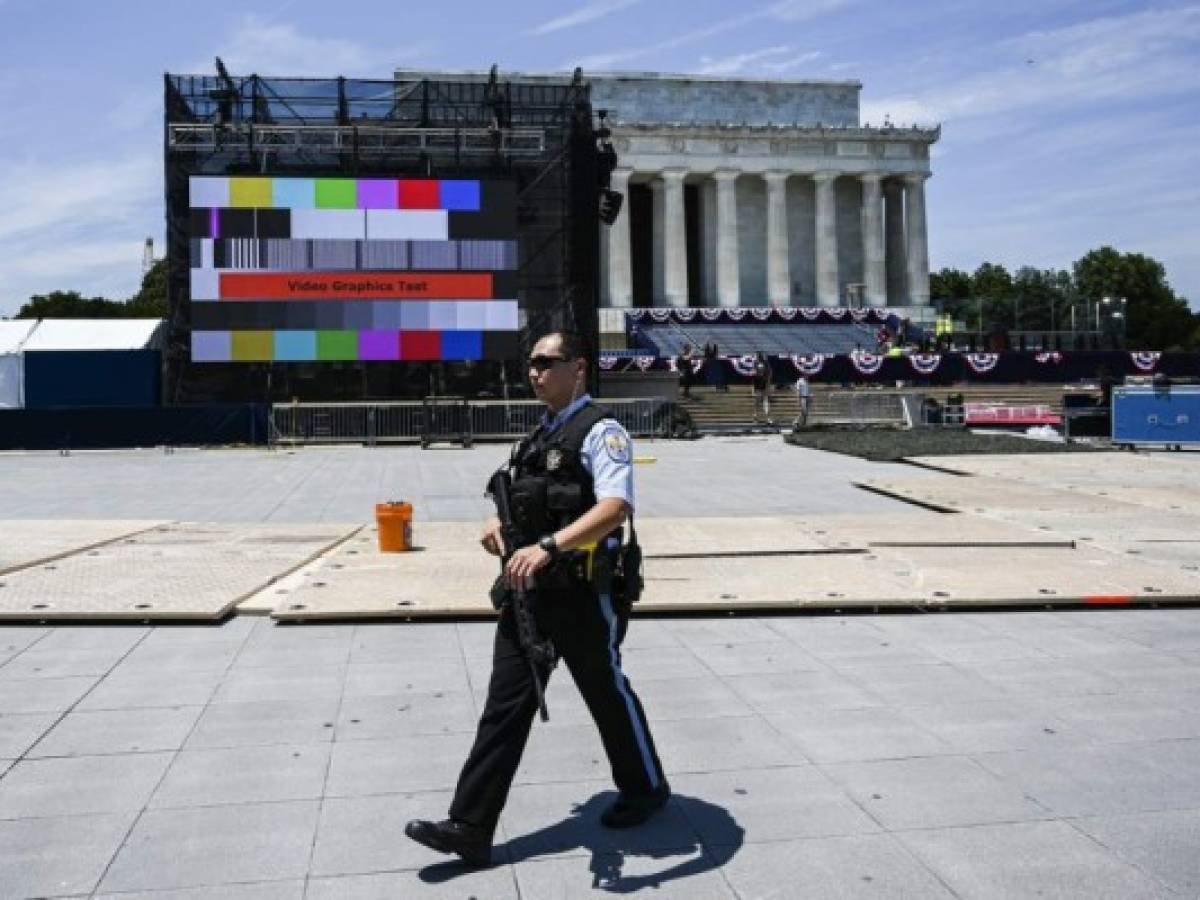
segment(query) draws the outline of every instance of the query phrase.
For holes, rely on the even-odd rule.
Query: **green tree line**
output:
[[[1162,263],[1140,253],[1124,253],[1107,246],[1085,253],[1069,270],[1022,267],[1010,273],[1004,266],[984,261],[972,274],[948,267],[930,274],[931,301],[971,331],[985,332],[996,326],[1027,332],[1079,331],[1121,336],[1129,348],[1154,349],[1194,349],[1200,346],[1200,314],[1192,314],[1187,302],[1170,288]]]
[[[16,319],[71,318],[116,319],[121,318],[165,318],[168,314],[167,279],[167,264],[164,258],[153,263],[143,277],[139,290],[131,297],[123,301],[109,299],[102,297],[84,297],[77,291],[56,291],[31,297],[16,314]]]

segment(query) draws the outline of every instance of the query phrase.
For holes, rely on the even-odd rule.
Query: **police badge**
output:
[[[552,448],[547,451],[545,465],[547,471],[556,471],[563,465],[563,454],[561,450],[557,448]]]

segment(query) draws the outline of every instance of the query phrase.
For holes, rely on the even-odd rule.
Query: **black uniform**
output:
[[[619,648],[627,628],[629,609],[616,608],[606,587],[589,577],[586,553],[563,553],[560,559],[535,575],[534,612],[539,627],[565,663],[597,725],[611,765],[614,782],[625,798],[651,797],[668,790],[642,706],[622,670]],[[495,637],[493,665],[487,698],[474,745],[461,773],[450,809],[450,818],[493,833],[524,750],[537,705],[532,673],[518,642],[511,604],[502,610]],[[596,503],[591,477],[580,460],[580,450],[591,427],[608,415],[589,402],[549,434],[540,426],[514,452],[512,493],[514,514],[529,544],[579,518]],[[617,534],[601,542],[601,553],[620,540]]]

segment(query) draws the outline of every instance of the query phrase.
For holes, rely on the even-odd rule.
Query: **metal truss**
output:
[[[169,152],[213,152],[228,150],[288,152],[348,152],[361,156],[421,153],[454,155],[473,154],[534,157],[543,154],[548,146],[545,131],[540,128],[441,128],[321,125],[258,125],[250,123],[232,123],[226,124],[168,123],[167,147]]]

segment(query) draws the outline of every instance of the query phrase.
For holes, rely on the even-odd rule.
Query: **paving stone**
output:
[[[849,678],[890,705],[902,708],[935,704],[974,703],[1006,699],[1002,689],[967,670],[952,665],[922,666],[862,668],[847,674]]]
[[[632,893],[647,890],[656,898],[678,898],[684,900],[730,900],[737,896],[723,877],[717,865],[709,855],[698,849],[689,848],[679,852],[659,851],[648,855],[599,853],[592,856],[571,856],[525,862],[514,868],[521,898],[558,898],[578,895],[585,885],[610,893]]]
[[[457,732],[475,733],[478,718],[472,697],[469,693],[460,691],[439,691],[434,693],[411,692],[397,695],[348,697],[342,701],[337,717],[336,740],[340,741],[399,737]]]
[[[18,679],[55,678],[77,676],[102,676],[119,662],[123,650],[84,650],[30,649],[12,658],[0,668],[0,679]]]
[[[373,873],[447,863],[447,874],[468,871],[451,857],[438,854],[407,838],[404,833],[404,824],[415,818],[438,820],[445,819],[450,795],[444,792],[427,792],[416,795],[396,794],[385,796],[327,798],[322,804],[310,871],[313,876],[322,876]],[[495,848],[492,860],[502,864],[506,858],[502,848]]]
[[[797,756],[795,748],[764,720],[758,717],[736,717],[721,719],[692,719],[651,723],[660,760],[668,774],[687,772],[704,772],[747,769],[794,764]]]
[[[723,680],[734,690],[757,712],[770,715],[786,715],[802,710],[815,708],[828,709],[849,709],[883,706],[883,700],[853,682],[845,675],[830,671],[818,672],[777,673],[761,675],[728,676]]]
[[[0,715],[0,758],[14,758],[22,756],[34,744],[58,721],[59,713],[33,713],[23,714],[5,713]]]
[[[325,793],[329,797],[361,796],[404,793],[414,791],[444,790],[453,788],[474,736],[469,733],[454,733],[445,735],[424,735],[382,740],[366,740],[339,742],[333,745]]]
[[[1196,790],[1184,792],[1181,779],[1141,759],[1137,745],[1083,745],[1060,749],[1045,749],[981,754],[976,757],[980,764],[1010,785],[1058,816],[1071,816],[1154,811],[1200,806],[1200,793]]]
[[[519,897],[512,870],[505,865],[483,870],[470,870],[452,863],[444,863],[445,869],[436,874],[428,874],[429,870],[400,872],[388,872],[364,875],[310,878],[307,888],[306,900],[383,900],[437,898],[453,895],[501,900],[515,900]]]
[[[1200,896],[1200,857],[1195,851],[1200,845],[1200,810],[1187,810],[1075,819],[1071,824],[1089,835],[1118,857],[1156,878],[1183,896]]]
[[[126,675],[169,668],[177,672],[200,671],[212,671],[222,673],[231,665],[242,646],[242,637],[224,641],[207,640],[194,642],[186,641],[153,642],[152,636],[137,647],[122,661],[114,674]]]
[[[676,775],[671,782],[676,804],[709,846],[879,832],[881,828],[840,788],[813,765],[732,772]]]
[[[545,784],[517,784],[511,791],[502,818],[504,829],[509,839],[505,849],[511,862],[518,863],[559,855],[586,855],[594,853],[614,853],[635,854],[700,846],[699,834],[673,797],[666,807],[636,829],[614,830],[605,828],[599,823],[600,814],[618,797],[610,782],[595,780]]]
[[[1164,897],[1168,893],[1157,883],[1062,822],[1038,822],[915,831],[896,836],[960,896],[986,898],[1049,896],[1065,898],[1126,900]]]
[[[1136,741],[1183,739],[1200,737],[1200,716],[1193,702],[1176,696],[1149,694],[1122,693],[1111,695],[1091,695],[1073,698],[1044,698],[1037,702],[1076,730],[1090,736],[1092,740],[1102,743],[1116,743]]]
[[[278,744],[326,743],[333,740],[339,703],[336,698],[320,698],[213,704],[204,709],[185,745],[189,749],[222,748]]]
[[[401,661],[373,663],[353,663],[348,666],[345,684],[345,697],[397,695],[407,692],[464,691],[468,689],[465,666],[462,660],[448,658],[424,660],[408,658]]]
[[[770,724],[794,742],[807,759],[820,763],[844,762],[945,755],[955,752],[950,745],[899,712],[881,708],[840,710],[799,710],[791,715],[767,717]]]
[[[318,801],[244,804],[190,809],[148,810],[141,816],[100,885],[102,892],[141,891],[156,893],[161,890],[242,882],[272,881],[303,878],[307,871],[318,815]]]
[[[651,679],[639,682],[635,687],[650,723],[674,719],[720,718],[745,714],[745,701],[718,678],[699,679],[682,678],[678,679]]]
[[[314,799],[321,798],[329,755],[329,744],[305,744],[301,745],[277,745],[204,750],[184,750],[177,755],[149,803],[150,808],[169,808],[257,802]]]
[[[224,884],[213,887],[189,888],[170,890],[157,890],[150,892],[123,892],[119,894],[96,894],[94,900],[302,900],[305,888],[304,880],[288,880],[286,881],[233,884]]]
[[[668,678],[672,679],[709,676],[711,673],[690,648],[680,647],[623,648],[621,652],[622,666],[627,675],[635,684],[652,679]],[[631,627],[636,627],[636,622]]]
[[[172,750],[180,749],[201,712],[202,706],[94,711],[75,711],[68,714],[32,748],[28,754],[31,758],[77,756]]]
[[[0,821],[0,895],[11,898],[42,897],[78,894],[87,896],[96,885],[129,829],[136,814],[131,811],[122,814],[78,815]]]
[[[718,643],[706,644],[695,648],[705,666],[718,675],[765,674],[779,672],[816,671],[826,669],[825,665],[808,654],[789,641],[779,639],[765,642],[722,644]]]
[[[0,818],[10,819],[134,811],[141,809],[171,761],[171,753],[147,753],[140,754],[25,760],[19,762],[0,780]]]
[[[94,677],[80,676],[76,677],[0,680],[0,714],[40,713],[61,713],[76,704],[85,693],[95,685],[98,679]]]
[[[261,701],[288,700],[300,696],[322,699],[337,698],[341,694],[346,675],[345,667],[326,667],[314,669],[300,666],[278,668],[249,668],[230,671],[223,679],[212,698],[212,703],[243,703]]]
[[[210,701],[221,679],[221,673],[214,670],[172,673],[171,678],[165,678],[160,670],[148,669],[110,674],[98,683],[79,704],[78,710],[93,710],[191,706],[204,705]],[[0,693],[4,689],[0,683]]]
[[[845,789],[866,811],[889,830],[1043,819],[1051,817],[1045,808],[1027,798],[1017,786],[1003,781],[970,759],[962,757],[937,757],[821,766],[822,770]]]
[[[424,622],[402,623],[391,622],[359,625],[354,631],[350,659],[351,663],[384,662],[414,658],[425,660],[443,658],[460,659],[463,653],[459,638],[459,630],[454,623],[438,623]],[[486,653],[491,654],[490,632]]]
[[[725,877],[740,897],[758,897],[786,896],[779,891],[798,890],[806,900],[866,900],[950,900],[955,896],[924,866],[889,834],[821,838],[748,844],[728,851],[728,859],[723,866]]]
[[[1077,744],[1091,740],[1089,732],[1067,723],[1048,708],[1041,705],[1002,700],[995,702],[939,704],[904,708],[903,715],[936,736],[955,752],[962,753],[1033,749]]]
[[[961,667],[980,676],[1010,693],[1025,696],[1071,695],[1097,693],[1115,693],[1121,688],[1118,681],[1078,663],[1052,659],[1009,659],[963,662]]]

